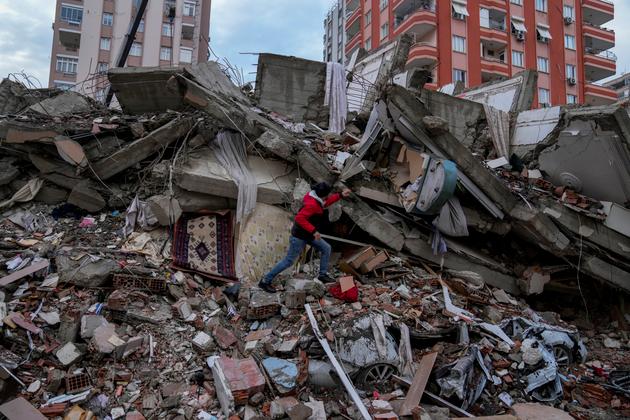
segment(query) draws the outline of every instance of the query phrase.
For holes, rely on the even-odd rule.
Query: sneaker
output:
[[[323,283],[335,283],[336,281],[337,280],[331,277],[331,276],[327,274],[323,274],[318,277],[318,281],[319,280]]]
[[[258,287],[264,291],[268,293],[276,293],[277,291],[271,284],[265,283],[262,281],[261,280],[258,284]]]

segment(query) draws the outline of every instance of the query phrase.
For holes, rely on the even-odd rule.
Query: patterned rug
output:
[[[174,266],[181,269],[195,271],[206,275],[233,279],[236,278],[234,264],[234,243],[233,220],[232,213],[214,213],[194,218],[182,216],[175,227],[172,252]]]

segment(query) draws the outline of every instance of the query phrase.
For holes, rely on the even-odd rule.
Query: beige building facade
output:
[[[108,86],[106,74],[109,68],[114,67],[119,59],[129,29],[140,5],[141,0],[57,0],[51,57],[49,86],[78,91],[99,100],[104,100]],[[208,52],[211,0],[149,0],[128,57],[125,66],[173,66],[191,64],[208,60]]]

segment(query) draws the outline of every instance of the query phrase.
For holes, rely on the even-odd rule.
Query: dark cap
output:
[[[326,197],[327,196],[331,193],[332,189],[332,188],[329,184],[325,182],[323,182],[316,184],[313,188],[313,189],[320,198]]]

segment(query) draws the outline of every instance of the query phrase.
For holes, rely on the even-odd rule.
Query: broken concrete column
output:
[[[85,256],[77,261],[72,260],[69,255],[57,255],[56,260],[60,282],[65,282],[83,287],[98,287],[105,284],[113,273],[119,270],[119,266],[117,262],[113,260],[103,258],[93,261],[90,256]]]
[[[342,202],[342,206],[343,212],[349,216],[357,226],[384,244],[398,251],[402,250],[405,240],[403,234],[400,230],[387,221],[377,212],[368,205],[362,201],[357,199],[351,200],[349,199]]]
[[[83,354],[77,347],[74,343],[66,343],[65,345],[58,349],[55,354],[60,362],[65,366],[69,366],[76,362],[81,358]]]
[[[335,178],[325,160],[310,147],[305,144],[288,133],[281,132],[275,127],[269,129],[257,139],[257,143],[268,152],[274,154],[282,159],[296,164],[311,178],[316,182],[327,182],[331,184],[334,182]]]
[[[181,217],[182,211],[178,199],[174,197],[169,197],[162,195],[156,195],[147,199],[147,203],[161,226],[171,226]]]
[[[106,180],[141,161],[186,135],[191,130],[193,123],[191,118],[175,118],[175,119],[147,135],[129,144],[115,153],[92,164],[92,168],[95,174],[102,180]]]
[[[100,212],[106,205],[106,201],[97,191],[90,187],[89,182],[82,182],[75,186],[68,197],[67,202],[85,210],[91,213]]]
[[[99,315],[90,315],[84,315],[81,319],[81,323],[80,336],[84,339],[88,338],[92,338],[95,330],[99,327],[108,325],[107,320],[103,316]]]

